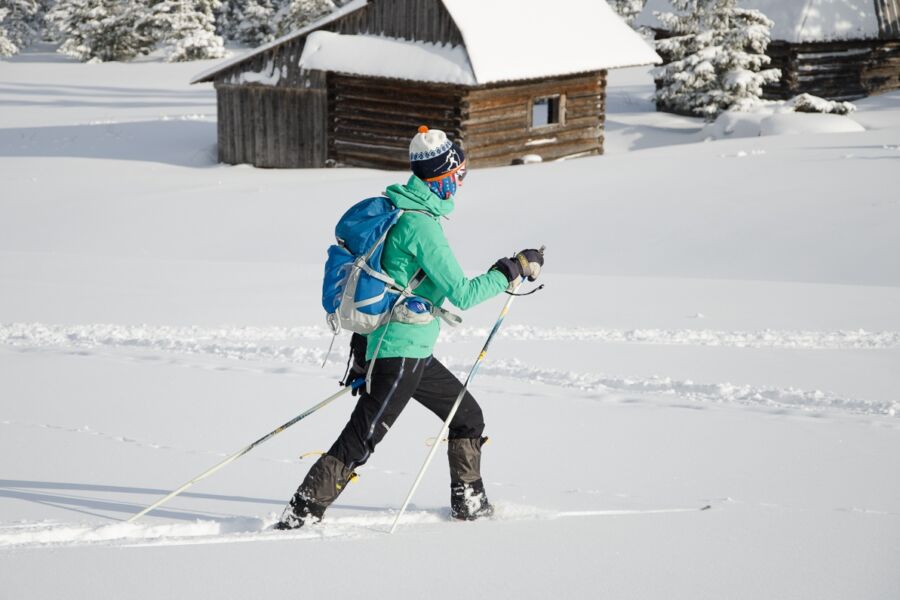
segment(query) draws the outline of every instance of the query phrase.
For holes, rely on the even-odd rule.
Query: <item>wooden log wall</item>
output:
[[[878,43],[873,50],[870,60],[864,65],[861,77],[863,85],[869,94],[875,94],[900,89],[900,39]]]
[[[900,40],[863,40],[851,41],[791,44],[784,42],[774,42],[770,44],[767,52],[772,58],[772,66],[782,69],[782,79],[779,83],[767,86],[765,92],[767,97],[786,99],[801,93],[807,93],[826,98],[840,100],[851,100],[900,88]]]
[[[772,60],[770,66],[782,70],[782,78],[779,82],[764,86],[764,97],[771,99],[787,99],[804,92],[833,100],[851,100],[900,88],[900,0],[876,0],[881,30],[881,39],[822,42],[794,43],[774,41],[769,44],[766,53]],[[672,36],[664,30],[654,29],[654,35],[657,40]],[[661,53],[664,62],[669,62],[668,58]]]
[[[218,161],[230,164],[249,164],[265,168],[324,167],[327,159],[327,93],[324,87],[324,74],[310,73],[322,80],[322,85],[306,87],[290,88],[256,85],[216,84],[218,105]]]
[[[329,159],[334,164],[403,170],[408,167],[408,143],[421,123],[444,131],[464,146],[470,167],[509,165],[529,154],[536,154],[547,160],[579,155],[600,154],[603,150],[603,126],[605,119],[606,71],[535,82],[470,88],[424,84],[413,82],[329,74]],[[534,99],[556,95],[561,97],[563,118],[560,123],[531,129],[531,104]]]
[[[446,131],[449,137],[454,140],[462,139],[460,108],[464,89],[456,86],[431,85],[407,81],[369,78],[330,73],[328,77],[329,137],[328,155],[331,164],[406,170],[409,164],[408,149],[410,140],[421,124]]]
[[[557,78],[535,82],[477,88],[467,92],[462,105],[462,141],[472,167],[509,165],[528,154],[536,154],[547,160],[577,155],[599,154],[603,152],[603,129],[605,118],[606,70],[589,74]],[[533,99],[560,95],[562,117],[559,123],[537,128],[531,128],[531,109]]]

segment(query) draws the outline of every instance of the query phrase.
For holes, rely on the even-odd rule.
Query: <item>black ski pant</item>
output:
[[[367,393],[364,388],[349,421],[327,454],[337,458],[350,470],[365,463],[401,413],[411,397],[445,421],[447,416],[464,385],[443,365],[434,356],[423,359],[405,358],[380,358],[375,361],[371,381],[371,393]],[[449,439],[480,438],[485,428],[482,410],[472,395],[467,391],[449,427]]]

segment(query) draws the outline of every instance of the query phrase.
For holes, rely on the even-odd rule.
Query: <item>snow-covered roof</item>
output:
[[[480,84],[511,80],[529,79],[661,62],[655,51],[602,0],[554,0],[548,3],[517,0],[442,0],[462,34],[476,80]]]
[[[476,81],[465,49],[459,46],[452,47],[430,43],[417,42],[365,35],[342,35],[325,31],[317,31],[309,34],[300,61],[300,66],[306,69],[339,72],[378,77],[386,77],[419,81],[474,85]]]
[[[660,63],[660,58],[646,41],[630,27],[602,0],[554,0],[551,7],[544,3],[515,0],[441,0],[462,34],[464,47],[450,47],[364,35],[341,35],[317,30],[339,18],[366,7],[368,0],[354,0],[321,20],[243,55],[226,61],[194,77],[192,84],[210,80],[217,74],[283,43],[307,35],[316,40],[315,47],[304,51],[301,61],[306,68],[338,71],[364,75],[472,85],[548,77],[615,68]]]
[[[368,0],[351,0],[350,2],[324,17],[288,34],[259,47],[246,54],[241,54],[223,62],[219,63],[197,75],[191,80],[191,84],[211,80],[213,76],[235,65],[294,39],[305,35],[351,13],[363,8],[368,4]]]
[[[759,10],[775,23],[772,32],[772,39],[794,43],[807,42],[858,39],[870,39],[879,37],[879,25],[874,0],[738,0],[738,6]],[[675,12],[669,0],[648,0],[644,9],[637,19],[637,24],[653,27],[661,27],[653,12]]]

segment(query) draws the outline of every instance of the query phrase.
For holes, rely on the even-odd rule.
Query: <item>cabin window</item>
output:
[[[562,95],[558,95],[533,98],[531,108],[531,127],[534,128],[546,127],[560,124],[563,120],[562,108],[564,104]]]

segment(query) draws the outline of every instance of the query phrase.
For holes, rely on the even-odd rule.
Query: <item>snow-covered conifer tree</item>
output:
[[[223,57],[225,53],[223,39],[215,32],[215,8],[220,4],[219,0],[159,0],[150,6],[150,14],[140,24],[139,29],[163,44],[170,46],[167,58],[170,62]]]
[[[632,25],[635,19],[641,12],[646,4],[646,0],[609,0],[609,4],[614,11],[621,16],[626,23]]]
[[[14,44],[12,42],[10,38],[11,37],[5,27],[5,20],[8,14],[8,10],[4,8],[0,8],[0,56],[10,56],[16,54],[18,51],[18,47]]]
[[[34,27],[38,34],[38,39],[45,40],[49,39],[50,29],[46,21],[47,14],[49,13],[56,4],[57,0],[36,0],[39,8],[33,19]]]
[[[286,0],[229,0],[228,5],[222,16],[222,26],[228,38],[241,43],[255,46],[270,42],[278,36],[278,19],[284,15],[284,11],[287,4]]]
[[[310,23],[328,14],[337,8],[333,0],[290,0],[288,4],[282,9],[278,21],[278,35],[284,35],[296,29],[301,28]]]
[[[37,37],[38,32],[35,26],[35,21],[40,11],[40,6],[36,0],[0,0],[0,56],[10,56],[17,53],[20,49],[32,42]]]
[[[152,46],[152,40],[148,41],[137,32],[136,26],[146,5],[136,0],[59,0],[47,16],[47,21],[54,30],[54,37],[62,42],[59,52],[76,57],[83,61],[98,62],[130,59],[139,54],[148,52]]]
[[[774,23],[759,11],[736,7],[737,0],[671,0],[678,13],[656,14],[666,29],[674,33],[673,37],[657,40],[657,49],[668,62],[653,71],[659,85],[655,98],[660,109],[678,113],[699,115],[712,118],[725,109],[738,110],[747,109],[758,102],[764,84],[778,81],[781,72],[777,69],[763,69],[771,62],[765,52],[770,40],[770,30]]]
[[[243,3],[238,0],[220,0],[218,6],[214,9],[215,29],[217,35],[221,36],[226,42],[234,37],[231,34],[231,24],[229,16],[235,7],[238,7]]]

